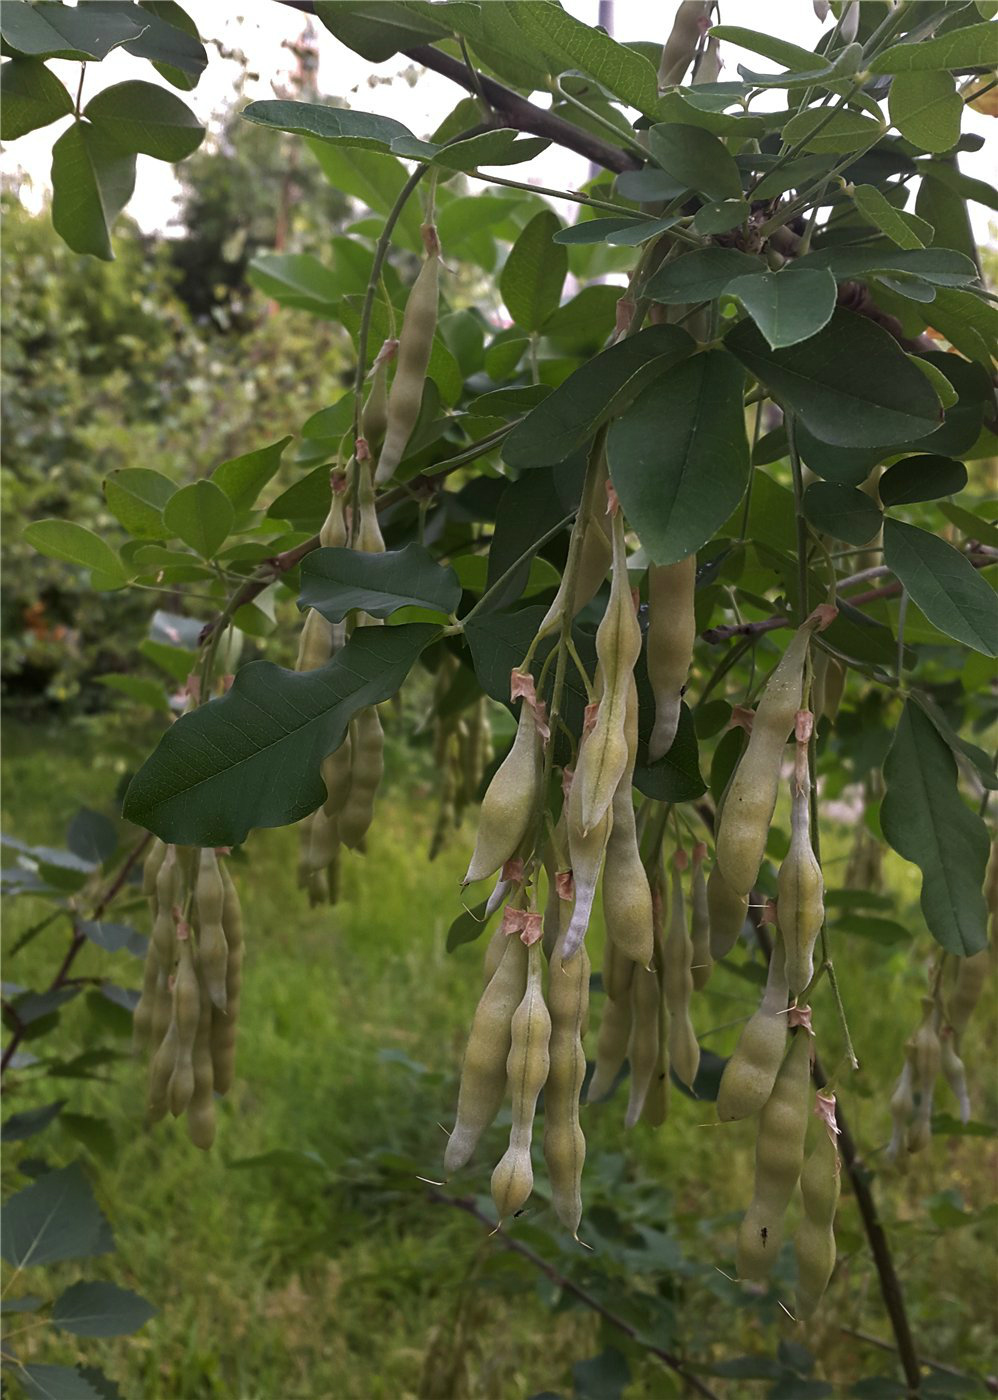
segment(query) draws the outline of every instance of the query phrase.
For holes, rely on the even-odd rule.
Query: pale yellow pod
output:
[[[660,93],[673,85],[681,83],[694,58],[703,33],[703,24],[709,24],[713,7],[711,0],[682,0],[675,13],[672,29],[663,48],[658,75],[658,89]]]
[[[173,912],[174,907],[179,907],[182,893],[181,877],[175,846],[168,846],[156,876],[156,910],[151,933],[151,943],[155,947],[160,969],[166,973],[171,972],[176,958],[176,928]]]
[[[803,1213],[795,1238],[795,1249],[798,1278],[795,1312],[798,1320],[806,1320],[814,1314],[824,1294],[833,1271],[836,1257],[834,1222],[840,1191],[840,1164],[837,1149],[829,1132],[823,1129],[814,1147],[805,1161],[800,1179]]]
[[[773,1089],[784,1055],[788,1030],[787,1017],[788,988],[782,939],[778,936],[774,940],[766,987],[760,1007],[746,1024],[722,1075],[717,1102],[719,1121],[729,1121],[747,1117],[763,1108]]]
[[[887,1160],[903,1171],[907,1169],[907,1156],[906,1141],[908,1126],[914,1112],[913,1074],[911,1065],[906,1058],[903,1068],[894,1088],[889,1104],[893,1125],[891,1138],[885,1152]]]
[[[352,736],[349,726],[339,747],[325,757],[321,766],[321,775],[326,787],[326,798],[324,804],[326,816],[330,818],[336,818],[346,805],[350,793],[352,764]]]
[[[652,1080],[647,1093],[641,1119],[653,1127],[660,1127],[668,1117],[671,1094],[669,1048],[671,1021],[664,986],[665,964],[665,933],[662,920],[663,904],[667,891],[667,882],[663,869],[660,883],[653,898],[653,919],[655,954],[654,959],[655,970],[659,985],[659,1046]]]
[[[170,975],[160,968],[157,973],[153,1003],[149,1046],[152,1051],[158,1049],[166,1035],[172,1020],[172,993],[170,985]]]
[[[214,1084],[211,1045],[211,1035],[213,1007],[207,987],[203,985],[199,1021],[192,1054],[192,1063],[194,1082],[193,1092],[187,1108],[186,1125],[188,1135],[192,1143],[200,1149],[207,1150],[211,1147],[215,1134]]]
[[[739,1230],[736,1256],[738,1277],[742,1279],[760,1279],[768,1277],[777,1260],[782,1240],[784,1215],[802,1170],[809,1098],[810,1056],[809,1036],[802,1027],[797,1033],[760,1115],[757,1135],[754,1196]]]
[[[809,621],[797,630],[779,664],[770,675],[756,711],[749,740],[725,794],[717,830],[716,857],[726,883],[739,895],[749,895],[762,862],[776,801],[784,749],[801,703],[803,668],[816,621]]]
[[[223,927],[228,948],[226,979],[226,1008],[224,1012],[213,1007],[212,1014],[210,1046],[212,1058],[214,1090],[223,1095],[230,1089],[234,1075],[236,1038],[241,991],[244,944],[242,916],[237,890],[226,863],[222,861],[220,867],[225,894],[223,910]]]
[[[331,499],[330,508],[319,532],[320,545],[325,548],[334,547],[345,547],[348,542],[348,531],[345,512],[346,498],[346,482],[342,473],[333,473],[331,484]]]
[[[491,936],[487,944],[483,958],[483,989],[487,987],[499,965],[506,948],[509,937],[504,931],[500,922]]]
[[[791,995],[797,997],[810,983],[814,974],[813,953],[824,919],[824,887],[821,869],[813,850],[810,832],[810,787],[792,778],[791,842],[778,874],[777,920],[784,943],[788,984]]]
[[[455,1124],[444,1155],[444,1168],[449,1177],[468,1162],[482,1133],[491,1125],[502,1103],[506,1086],[506,1062],[510,1051],[512,1018],[523,997],[527,980],[527,950],[518,937],[510,936],[497,968],[482,994],[475,1012],[464,1057]]]
[[[475,849],[462,883],[466,884],[490,877],[514,854],[526,835],[539,801],[543,767],[541,743],[534,714],[525,699],[521,699],[517,733],[509,753],[493,777],[482,801]]]
[[[569,850],[575,897],[571,920],[566,933],[563,956],[572,957],[582,945],[589,925],[593,905],[606,850],[612,830],[613,810],[611,803],[598,825],[584,833],[581,827],[581,801],[574,780],[568,798],[568,819],[567,823]]]
[[[356,849],[369,829],[373,820],[376,797],[384,772],[384,734],[377,708],[371,705],[359,711],[352,722],[352,756],[350,788],[345,803],[337,818],[339,840],[350,849]]]
[[[647,877],[640,855],[631,790],[630,775],[628,771],[622,779],[612,803],[612,826],[607,844],[602,880],[602,903],[609,950],[611,943],[620,957],[619,962],[650,966],[654,950],[652,926],[652,899]],[[625,974],[629,982],[629,969]]]
[[[308,830],[309,840],[305,860],[310,876],[323,872],[334,857],[339,844],[339,818],[330,818],[321,806],[312,814]]]
[[[186,1108],[194,1091],[194,1079],[192,1054],[201,1012],[201,994],[190,939],[179,941],[179,954],[173,989],[173,1023],[177,1032],[176,1059],[167,1090],[169,1108],[174,1117],[178,1117]]]
[[[678,726],[683,691],[687,683],[696,636],[694,605],[696,558],[695,554],[675,564],[651,566],[648,571],[648,603],[647,668],[654,699],[654,723],[649,743],[649,759],[653,763],[666,754],[673,744]]]
[[[691,973],[695,990],[701,990],[710,979],[713,963],[710,947],[710,923],[707,884],[703,869],[703,861],[694,857],[691,897],[691,921],[690,932],[692,951]]]
[[[358,476],[358,518],[353,547],[363,553],[385,553],[385,544],[378,519],[374,484],[368,463],[359,462],[357,466]],[[374,619],[363,613],[358,613],[358,621],[360,625],[383,625],[383,619]]]
[[[591,970],[586,950],[567,962],[562,960],[560,948],[556,947],[550,961],[547,998],[551,1021],[550,1066],[544,1093],[544,1126],[543,1147],[552,1193],[552,1205],[560,1222],[577,1239],[582,1212],[581,1180],[586,1150],[585,1138],[579,1122],[580,1094],[587,1067],[582,1038],[588,1014],[589,990]]]
[[[439,295],[440,251],[435,228],[424,226],[423,235],[428,252],[408,296],[399,341],[396,370],[388,395],[386,432],[378,461],[376,483],[381,486],[391,478],[401,461],[410,436],[418,419],[436,327]]]
[[[991,972],[991,948],[986,948],[971,956],[958,959],[955,977],[946,1002],[946,1022],[953,1030],[958,1047]]]
[[[175,1020],[171,1019],[166,1031],[152,1059],[149,1071],[146,1119],[149,1123],[157,1122],[166,1115],[169,1105],[169,1087],[176,1064],[178,1043],[178,1034]]]
[[[603,956],[602,977],[603,987],[608,997],[615,1001],[626,999],[629,995],[634,969],[636,965],[634,961],[618,950],[613,940],[608,937],[605,942]]]
[[[319,668],[328,662],[332,654],[332,626],[323,615],[314,609],[309,609],[306,614],[299,640],[299,647],[295,667],[297,672],[308,672]]]
[[[213,1003],[221,1009],[225,1010],[226,988],[226,971],[228,951],[222,924],[224,901],[224,888],[215,851],[209,847],[201,850],[195,893],[194,913],[198,939],[198,961],[201,983]]]
[[[690,1004],[693,988],[692,966],[693,950],[687,924],[681,871],[678,866],[673,872],[669,930],[665,941],[662,980],[662,990],[670,1018],[670,1026],[668,1046],[670,1065],[682,1083],[691,1089],[699,1067],[700,1050],[690,1018]]]
[[[926,996],[922,1000],[922,1019],[918,1027],[906,1044],[906,1056],[912,1071],[912,1083],[916,1097],[915,1115],[909,1126],[907,1140],[908,1151],[912,1153],[925,1149],[931,1138],[931,1121],[935,1084],[941,1068],[942,1050],[938,1029],[938,1009],[934,998]]]
[[[573,596],[568,600],[568,579],[564,576],[554,599],[537,630],[537,637],[545,637],[559,625],[566,609],[573,618],[593,599],[604,581],[612,559],[609,518],[600,506],[604,498],[607,470],[604,456],[596,466],[591,492],[582,508],[590,507],[583,529]]]
[[[385,436],[388,420],[388,365],[395,358],[399,344],[398,340],[390,339],[385,341],[375,361],[371,375],[371,386],[362,411],[361,425],[362,433],[372,454],[376,457]]]
[[[157,878],[160,869],[166,857],[168,847],[160,838],[154,837],[148,853],[143,863],[142,878],[142,893],[154,902],[156,898]],[[155,906],[153,902],[152,913],[155,914]]]
[[[144,963],[142,986],[140,996],[133,1013],[132,1044],[133,1053],[139,1055],[149,1049],[153,1028],[153,1018],[157,984],[160,973],[159,960],[154,946],[150,940]]]
[[[591,1104],[605,1097],[610,1092],[627,1055],[631,1031],[632,1019],[631,997],[618,1001],[606,998],[598,1035],[595,1068],[587,1090],[587,1103]]]
[[[940,1033],[941,1053],[941,1071],[958,1103],[961,1122],[968,1123],[971,1116],[971,1108],[965,1066],[954,1045],[954,1034],[951,1028],[945,1026]]]
[[[633,603],[628,577],[622,513],[618,511],[612,522],[613,568],[610,598],[596,635],[596,650],[603,679],[603,689],[594,726],[581,748],[572,788],[578,790],[578,817],[583,835],[596,828],[607,812],[628,764],[627,712],[631,697],[634,667],[641,650],[641,634]]]
[[[512,1018],[510,1048],[506,1065],[508,1082],[512,1099],[512,1122],[508,1149],[495,1169],[492,1179],[492,1195],[501,1220],[521,1209],[532,1191],[531,1143],[537,1100],[547,1080],[550,1066],[551,1017],[543,993],[541,946],[535,942],[528,951],[527,982],[523,997]]]
[[[749,895],[739,895],[726,883],[718,865],[714,864],[709,874],[706,888],[708,908],[710,954],[715,961],[719,961],[731,951],[745,925]]]
[[[653,1084],[660,1046],[660,987],[657,973],[644,967],[635,967],[631,988],[631,1003],[632,1017],[628,1053],[630,1065],[630,1092],[625,1118],[625,1127],[632,1128],[641,1116],[647,1096]]]

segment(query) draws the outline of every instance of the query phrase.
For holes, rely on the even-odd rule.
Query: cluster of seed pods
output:
[[[493,757],[493,747],[486,700],[484,696],[463,712],[449,711],[446,706],[447,693],[460,666],[455,656],[446,652],[442,657],[436,674],[433,703],[433,750],[434,768],[439,777],[439,805],[429,850],[429,860],[434,860],[444,848],[452,832],[460,823],[466,807],[477,799],[485,772]]]
[[[146,1119],[154,1123],[170,1112],[175,1118],[185,1113],[189,1138],[198,1148],[209,1149],[215,1135],[215,1094],[226,1094],[233,1081],[243,955],[243,927],[238,893],[225,863],[213,848],[175,847],[156,839],[143,869],[143,889],[150,903],[152,934],[146,959],[141,995],[133,1017],[133,1045],[136,1053],[151,1055]]]

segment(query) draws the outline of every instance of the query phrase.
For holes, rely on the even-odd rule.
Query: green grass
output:
[[[65,1265],[22,1281],[35,1292],[95,1274],[134,1288],[157,1304],[160,1313],[133,1338],[77,1344],[42,1327],[12,1341],[24,1359],[99,1361],[131,1395],[157,1400],[244,1399],[524,1400],[542,1391],[571,1394],[570,1366],[619,1338],[586,1309],[559,1306],[559,1293],[465,1214],[432,1202],[417,1175],[437,1176],[464,1035],[480,984],[481,943],[445,954],[446,928],[460,906],[457,884],[473,833],[465,828],[432,866],[425,857],[436,804],[424,781],[395,756],[396,782],[381,802],[368,856],[347,858],[340,905],[311,911],[295,889],[296,837],[292,831],[254,833],[236,870],[248,929],[236,1086],[221,1108],[217,1144],[208,1156],[195,1150],[174,1120],[143,1129],[143,1071],[124,1059],[107,1082],[30,1083],[31,1074],[16,1077],[11,1108],[65,1096],[72,1110],[107,1119],[117,1151],[94,1175],[117,1238],[117,1253],[86,1266]],[[623,1134],[621,1096],[587,1112],[586,1234],[598,1246],[595,1257],[553,1243],[541,1169],[537,1203],[512,1230],[626,1313],[643,1290],[664,1344],[702,1361],[775,1350],[778,1336],[805,1342],[818,1357],[816,1373],[839,1384],[891,1369],[890,1357],[843,1334],[841,1327],[890,1336],[852,1198],[845,1191],[838,1224],[840,1263],[824,1309],[802,1336],[770,1302],[742,1298],[717,1270],[731,1271],[735,1227],[751,1189],[752,1125],[711,1126],[712,1109],[676,1094],[664,1129]],[[915,1332],[926,1354],[963,1370],[987,1370],[993,1257],[984,1210],[995,1157],[992,1139],[937,1139],[904,1179],[878,1178],[878,1195],[906,1288]],[[865,1156],[875,1168],[889,1128],[886,1103],[925,983],[929,945],[924,933],[889,952],[856,935],[837,939],[836,957],[862,1073],[840,1075],[840,1090]],[[76,805],[104,806],[142,749],[142,737],[110,731],[108,755],[93,724],[45,728],[7,726],[3,826],[26,840],[56,843]],[[754,985],[720,967],[693,1010],[708,1047],[727,1054],[757,995]],[[994,1023],[982,1014],[967,1037],[967,1054],[977,1119],[995,1119]],[[9,963],[6,978],[39,987],[49,980],[66,941],[61,923],[45,931]],[[645,1275],[619,1250],[620,1220],[670,1231],[660,1271]],[[634,1380],[626,1400],[678,1395],[667,1372],[632,1348]],[[138,961],[87,949],[76,970],[137,985]],[[83,1048],[95,1029],[81,997],[45,1047]],[[824,982],[814,1000],[823,1059],[837,1066],[842,1042]],[[916,878],[897,862],[888,867],[901,921],[918,931]],[[482,1198],[501,1143],[502,1122],[459,1188]],[[58,1123],[23,1147],[65,1162],[81,1150]],[[279,1149],[321,1157],[235,1170],[230,1163]],[[8,911],[7,944],[39,914],[28,900]],[[945,1230],[941,1192],[954,1192],[968,1222]],[[717,1382],[728,1397],[764,1395],[764,1382]],[[6,1188],[23,1186],[15,1153],[6,1154]],[[845,855],[848,837],[835,832],[827,845],[832,862]]]

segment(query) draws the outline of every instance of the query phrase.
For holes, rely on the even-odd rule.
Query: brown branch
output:
[[[99,898],[92,911],[91,919],[96,920],[100,918],[124,886],[130,873],[152,839],[152,833],[146,833],[125,859],[105,893]],[[45,992],[50,993],[67,985],[69,972],[77,956],[88,940],[80,928],[78,919],[74,916],[72,938],[62,962]],[[9,1042],[0,1058],[0,1076],[6,1071],[28,1027],[17,1017],[16,1008],[11,1006],[10,1010],[16,1020]]]
[[[965,1372],[933,1359],[923,1357],[921,1362],[932,1370],[964,1380],[979,1380],[989,1394],[998,1395],[998,1378],[993,1376],[981,1377],[972,1376]],[[897,1350],[891,1343],[867,1333],[842,1325],[839,1330],[846,1335],[893,1354]]]
[[[552,1282],[573,1295],[612,1326],[640,1345],[678,1375],[696,1393],[711,1400],[719,1400],[717,1393],[688,1371],[680,1358],[660,1347],[649,1344],[634,1326],[608,1309],[602,1302],[559,1271],[522,1242],[502,1231],[495,1231],[495,1223],[479,1210],[471,1198],[452,1196],[432,1188],[428,1193],[433,1202],[449,1205],[464,1211],[489,1229],[503,1246],[525,1258]]]

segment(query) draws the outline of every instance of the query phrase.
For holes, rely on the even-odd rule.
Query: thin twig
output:
[[[602,1302],[566,1276],[527,1246],[507,1233],[499,1231],[494,1236],[504,1247],[523,1256],[550,1280],[598,1314],[608,1323],[636,1342],[678,1375],[697,1394],[712,1400],[719,1400],[717,1393],[688,1371],[681,1359],[662,1348],[648,1343],[634,1326],[608,1309]],[[494,1222],[480,1210],[471,1198],[455,1197],[431,1188],[427,1194],[434,1203],[449,1205],[466,1212],[494,1233]]]
[[[922,1356],[920,1362],[931,1369],[964,1380],[975,1380],[980,1382],[990,1394],[998,1395],[998,1378],[991,1376],[985,1377],[973,1376],[941,1362]],[[893,1354],[897,1350],[893,1344],[875,1336],[843,1325],[839,1330],[844,1334]]]

